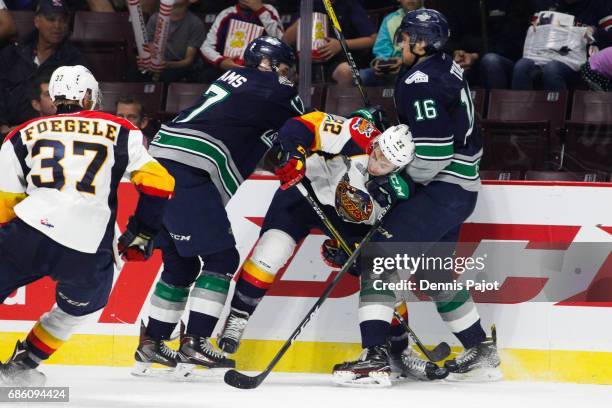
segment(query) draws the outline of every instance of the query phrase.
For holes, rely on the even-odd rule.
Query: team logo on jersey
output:
[[[416,71],[408,77],[405,81],[406,84],[419,83],[428,83],[429,79],[428,75],[420,71]]]
[[[421,13],[416,16],[416,17],[419,21],[424,22],[426,22],[432,19],[431,15],[430,15],[426,13]]]
[[[278,135],[278,132],[273,129],[269,129],[262,134],[260,138],[264,144],[271,148]]]
[[[359,120],[354,121],[352,125],[351,124],[351,129],[355,131],[361,135],[363,135],[367,138],[371,138],[374,133],[378,133],[377,129],[376,129],[372,123],[362,118],[357,119]]]
[[[373,211],[373,205],[370,196],[366,193],[354,187],[349,184],[348,175],[345,175],[336,188],[335,201],[335,205],[338,215],[348,222],[360,223],[369,219]]]
[[[45,218],[40,220],[40,224],[49,228],[55,228],[55,226],[48,221],[49,220]]]

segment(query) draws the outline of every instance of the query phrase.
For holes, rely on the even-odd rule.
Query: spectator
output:
[[[177,82],[183,80],[190,82],[199,82],[201,78],[202,65],[196,57],[198,51],[204,40],[204,25],[200,18],[189,11],[190,0],[176,0],[171,11],[169,32],[164,55],[164,67],[160,72],[160,79],[164,82]],[[155,33],[158,13],[154,13],[149,20],[146,27],[148,39],[152,43]],[[146,69],[138,58],[139,69],[146,70]],[[147,74],[146,80],[150,79]]]
[[[125,95],[118,98],[116,105],[116,110],[115,115],[129,121],[134,125],[141,129],[148,127],[149,119],[146,114],[142,103],[139,99],[131,95]]]
[[[402,51],[401,47],[397,47],[395,43],[395,33],[406,13],[421,7],[422,0],[398,0],[401,7],[396,11],[385,16],[381,24],[373,49],[373,53],[375,57],[372,61],[370,68],[359,70],[364,86],[380,86],[393,84],[400,71],[402,64],[401,55]]]
[[[583,80],[585,81],[591,90],[600,91],[612,92],[612,46],[593,54],[588,62],[583,66],[581,72]]]
[[[238,0],[236,5],[225,9],[218,14],[200,50],[205,61],[210,65],[205,68],[204,82],[211,82],[218,78],[223,72],[242,65],[242,55],[247,44],[254,39],[262,35],[267,35],[279,38],[283,37],[283,29],[278,12],[272,5],[263,4],[262,0]],[[239,26],[236,22],[246,23]],[[252,35],[248,35],[249,31]]]
[[[30,102],[33,109],[37,112],[37,116],[48,116],[56,114],[57,109],[50,97],[49,90],[49,83],[50,77],[47,73],[43,75],[37,76],[31,84],[30,97]]]
[[[332,0],[333,6],[349,49],[357,60],[367,57],[376,39],[376,29],[370,21],[364,9],[359,2],[347,0]],[[317,50],[324,62],[325,76],[342,85],[349,85],[352,81],[352,73],[344,55],[339,41],[334,37],[325,37],[326,44]],[[296,45],[297,39],[298,19],[288,28],[283,39],[287,44]],[[315,0],[313,7],[313,12],[325,13],[325,9],[321,0]]]
[[[145,137],[143,140],[144,145],[148,148],[150,140],[153,138],[158,129],[155,129],[156,126],[149,127],[150,121],[141,100],[132,95],[123,95],[117,100],[115,108],[115,115],[121,118],[123,118],[129,121],[134,125],[141,129]]]
[[[31,105],[28,95],[29,84],[37,75],[46,74],[51,74],[57,67],[65,65],[86,65],[86,61],[79,51],[67,40],[68,34],[69,11],[63,0],[41,0],[36,12],[34,20],[35,29],[30,38],[22,44],[5,47],[0,53],[0,134],[6,134],[11,127],[37,116]]]
[[[612,45],[612,2],[608,0],[533,0],[537,11],[553,11],[573,15],[575,19],[575,26],[588,26],[588,35],[592,40],[592,45],[597,45],[600,49]],[[555,91],[567,89],[576,83],[579,77],[579,73],[563,62],[553,60],[543,65],[537,65],[535,61],[527,58],[522,58],[514,65],[512,84],[512,89],[523,90],[533,90],[539,84],[542,89]]]
[[[447,5],[444,11],[448,18],[451,31],[451,37],[447,43],[446,50],[463,69],[470,83],[480,85],[488,89],[510,87],[514,62],[521,58],[526,31],[529,25],[529,20],[532,13],[530,0],[455,0]]]
[[[65,0],[66,5],[73,10],[77,10],[85,8],[89,9],[90,11],[103,12],[114,12],[113,6],[109,0]],[[39,1],[37,0],[1,0],[5,2],[9,10],[35,10]],[[84,7],[86,3],[87,7]]]
[[[0,48],[4,47],[17,33],[17,29],[15,24],[3,0],[0,0]]]

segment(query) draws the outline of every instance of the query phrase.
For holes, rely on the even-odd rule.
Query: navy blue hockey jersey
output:
[[[254,170],[257,164],[271,145],[277,131],[288,119],[303,114],[304,107],[293,85],[272,72],[263,72],[253,68],[239,68],[228,71],[214,82],[210,86],[193,106],[183,111],[170,122],[163,125],[151,143],[149,151],[153,157],[168,159],[207,171],[210,175],[225,203],[229,200],[239,186]]]
[[[451,56],[441,53],[433,56],[414,66],[401,78],[397,81],[395,91],[395,102],[400,122],[409,125],[412,132],[416,148],[414,161],[404,170],[418,183],[425,184],[435,180],[457,184],[470,191],[476,191],[480,188],[479,165],[482,154],[482,139],[479,131],[475,124],[474,107],[470,90],[467,82],[463,77],[463,69],[453,62]]]

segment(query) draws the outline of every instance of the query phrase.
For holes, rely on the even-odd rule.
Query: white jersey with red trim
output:
[[[74,114],[63,114],[40,118],[24,123],[8,135],[1,147],[0,156],[0,223],[6,223],[16,216],[28,224],[64,246],[86,253],[96,253],[101,247],[110,248],[113,239],[117,200],[117,188],[122,177],[127,173],[143,193],[167,197],[173,192],[173,179],[147,152],[143,144],[143,133],[128,121],[100,112],[82,111]]]
[[[310,182],[318,199],[322,204],[333,206],[341,217],[348,222],[373,224],[382,209],[369,195],[365,186],[369,178],[367,148],[372,140],[381,133],[371,123],[359,117],[347,118],[322,112],[313,112],[293,119],[294,123],[286,125],[279,135],[282,145],[294,143],[308,148],[313,154],[306,159],[306,177]],[[287,136],[293,141],[286,141]]]

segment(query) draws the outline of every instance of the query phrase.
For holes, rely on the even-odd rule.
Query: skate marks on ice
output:
[[[381,389],[340,387],[332,384],[331,375],[313,374],[273,373],[259,388],[251,390],[239,390],[226,385],[221,378],[215,377],[196,382],[184,382],[170,381],[160,378],[142,378],[131,376],[129,367],[105,367],[48,365],[40,368],[48,377],[48,386],[70,386],[70,403],[52,405],[85,408],[95,407],[108,408],[172,407],[225,408],[278,408],[282,407],[303,408],[319,407],[348,408],[383,406],[397,406],[404,403],[414,407],[429,406],[433,400],[437,406],[515,408],[519,406],[526,408],[541,408],[547,406],[558,408],[575,408],[583,406],[609,406],[612,402],[612,386],[544,383],[515,382],[507,381],[486,384],[456,383],[442,381],[428,382],[411,381],[395,382],[392,387]],[[49,403],[27,404],[28,407],[49,408]]]

